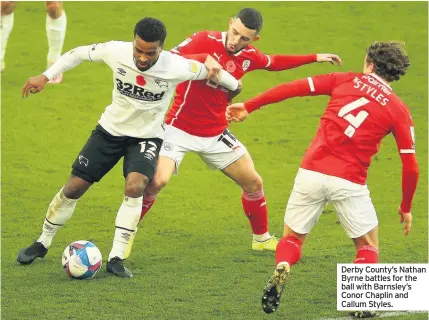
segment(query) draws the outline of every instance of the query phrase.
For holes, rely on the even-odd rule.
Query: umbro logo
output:
[[[118,73],[123,76],[127,73],[126,72],[125,70],[121,68],[117,68]]]
[[[122,238],[127,241],[129,241],[131,237],[131,234],[130,234],[126,232],[122,233],[121,234]]]

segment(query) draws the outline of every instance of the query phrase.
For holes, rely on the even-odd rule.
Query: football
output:
[[[65,249],[62,256],[62,265],[67,274],[72,278],[77,279],[89,279],[95,276],[96,273],[100,270],[102,263],[102,256],[100,251],[95,244],[89,241],[84,240],[80,240],[70,243]]]

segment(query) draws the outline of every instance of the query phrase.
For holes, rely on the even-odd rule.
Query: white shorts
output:
[[[228,129],[227,129],[220,135],[213,137],[200,137],[191,135],[179,129],[172,126],[165,126],[165,132],[164,141],[159,155],[167,157],[175,161],[176,165],[176,169],[175,173],[177,174],[178,168],[186,153],[191,152],[197,153],[201,158],[211,169],[215,170],[217,169],[222,170],[243,156],[247,151],[244,145],[230,133]]]
[[[300,168],[294,182],[294,186],[287,205],[284,221],[292,230],[298,233],[305,234],[309,233],[317,222],[327,202],[331,202],[336,209],[340,222],[344,228],[348,237],[353,238],[357,238],[367,233],[378,225],[378,221],[375,209],[372,203],[367,185],[360,185],[341,178],[320,173]]]

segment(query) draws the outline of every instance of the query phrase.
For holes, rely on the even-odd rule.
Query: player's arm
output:
[[[226,112],[226,117],[228,121],[243,121],[251,113],[266,105],[280,102],[290,98],[314,95],[330,95],[333,86],[335,82],[335,73],[311,77],[304,79],[297,80],[279,85],[266,91],[251,99],[243,103],[238,103],[228,106]]]
[[[36,93],[42,91],[47,82],[59,74],[69,70],[75,67],[84,61],[102,61],[104,51],[107,44],[97,44],[86,46],[82,46],[72,49],[61,56],[56,62],[40,75],[28,79],[22,90],[22,97],[28,97],[29,93]]]
[[[338,65],[342,65],[341,58],[337,55],[328,53],[326,54],[321,54],[299,55],[269,55],[267,64],[265,69],[269,71],[281,71],[290,69],[298,67],[304,65],[316,62],[322,63],[323,62],[328,62],[332,64],[337,63]]]
[[[213,75],[210,74],[209,71],[211,67],[194,60],[187,59],[189,65],[191,70],[199,71],[195,72],[188,73],[186,77],[183,81],[190,80],[204,80],[209,79],[226,88],[232,91],[236,91],[239,87],[239,81],[226,71],[222,69],[219,70],[217,74]]]
[[[205,30],[201,32],[195,33],[170,50],[173,53],[181,56],[187,59],[194,60],[204,64],[208,70],[208,79],[217,82],[216,78],[222,68],[222,67],[212,56],[207,53],[207,44],[208,34]]]
[[[412,215],[411,214],[412,201],[416,190],[419,174],[419,169],[415,153],[414,140],[414,127],[410,116],[407,114],[403,116],[398,116],[393,128],[392,132],[394,135],[398,148],[402,163],[402,200],[398,210],[400,217],[400,221],[401,223],[405,222],[404,234],[407,235],[411,228]]]

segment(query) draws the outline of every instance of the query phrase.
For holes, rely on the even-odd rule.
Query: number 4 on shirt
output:
[[[350,124],[344,132],[344,134],[351,138],[355,133],[356,129],[362,124],[369,114],[365,111],[361,111],[355,116],[349,113],[352,111],[369,103],[370,101],[363,97],[356,100],[342,107],[338,112],[338,116],[348,121]]]

